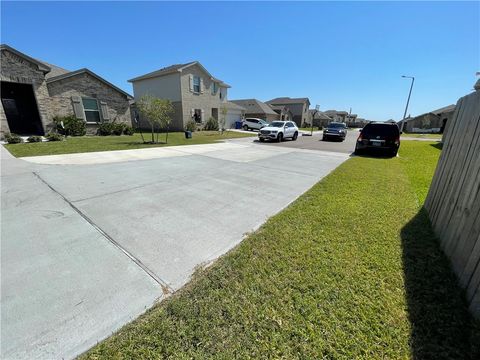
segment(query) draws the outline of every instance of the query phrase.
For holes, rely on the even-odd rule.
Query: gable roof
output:
[[[47,84],[61,80],[81,74],[85,73],[95,78],[101,82],[121,93],[130,99],[133,99],[133,96],[132,96],[111,83],[101,77],[90,70],[86,68],[83,68],[78,70],[69,72],[52,77],[48,79],[47,80]]]
[[[0,51],[6,50],[20,57],[37,66],[39,70],[45,73],[47,73],[52,70],[49,66],[42,62],[30,57],[27,55],[5,44],[1,44],[0,47]]]
[[[333,115],[337,114],[342,115],[348,115],[350,114],[346,111],[329,110],[327,110],[323,113],[326,113],[328,115]]]
[[[70,71],[55,65],[47,63],[47,62],[39,60],[37,60],[50,68],[50,70],[49,72],[45,74],[45,79],[47,80],[50,78],[65,74],[66,73],[70,72]]]
[[[328,120],[332,121],[333,119],[331,118],[323,112],[322,111],[318,111],[315,113],[316,110],[309,109],[309,113],[312,115],[312,117],[315,112],[314,119],[324,120]]]
[[[227,105],[226,103],[227,108],[232,109],[240,110],[244,111],[247,110],[243,107],[230,101],[227,101]]]
[[[256,99],[241,99],[237,100],[231,100],[231,102],[236,104],[244,108],[246,112],[246,113],[261,114],[266,114],[277,115],[277,113],[267,104],[260,101]]]
[[[456,106],[457,105],[453,104],[431,111],[431,112],[437,115],[439,115],[443,113],[452,112],[455,110]]]
[[[222,86],[227,87],[231,86],[212,76],[199,61],[193,61],[188,63],[171,65],[149,73],[128,80],[128,82],[133,82],[153,78],[167,75],[178,72],[182,73],[181,72],[185,69],[192,66],[197,65],[209,76],[211,80],[218,83]]]
[[[310,103],[310,102],[308,98],[297,98],[283,97],[279,97],[265,102],[268,104],[290,104],[303,103],[308,102],[309,105]]]

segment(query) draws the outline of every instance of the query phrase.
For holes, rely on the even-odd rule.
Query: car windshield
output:
[[[398,126],[386,124],[368,124],[363,128],[362,133],[365,136],[389,136],[394,137],[399,136],[399,131]]]
[[[273,127],[278,127],[276,128],[282,127],[284,126],[284,122],[275,121],[271,123],[270,126]]]
[[[341,123],[332,123],[328,125],[328,128],[345,128],[345,125]]]

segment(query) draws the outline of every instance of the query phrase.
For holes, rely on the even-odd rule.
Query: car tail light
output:
[[[395,140],[395,144],[398,145],[400,144],[400,137],[396,137]]]
[[[359,141],[359,142],[363,140],[363,137],[361,133],[360,134],[358,137],[357,141]]]

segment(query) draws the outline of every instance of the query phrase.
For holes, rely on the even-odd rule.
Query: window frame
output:
[[[193,75],[193,81],[192,79],[193,87],[193,92],[196,93],[200,93],[201,91],[201,80],[200,76]],[[196,83],[196,78],[198,81],[198,86]],[[196,90],[196,87],[198,87],[198,90]]]
[[[98,99],[90,97],[81,97],[83,110],[84,111],[85,121],[88,124],[98,124],[102,122],[103,118],[101,112],[100,104],[98,100]],[[97,109],[87,109],[85,105],[84,100],[91,100],[95,101],[97,105]],[[87,112],[97,112],[98,114],[99,121],[88,121],[87,114]]]
[[[212,83],[212,95],[216,95],[216,93],[217,93],[219,89],[218,85],[214,80]]]

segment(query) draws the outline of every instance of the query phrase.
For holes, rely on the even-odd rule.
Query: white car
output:
[[[259,132],[258,136],[260,141],[262,142],[265,140],[274,140],[280,142],[287,138],[291,138],[294,142],[297,139],[299,131],[295,123],[291,121],[274,121],[266,127],[262,128]]]
[[[257,118],[246,118],[242,123],[242,128],[245,130],[259,130],[264,127],[267,126],[268,126],[268,124],[265,120]]]

